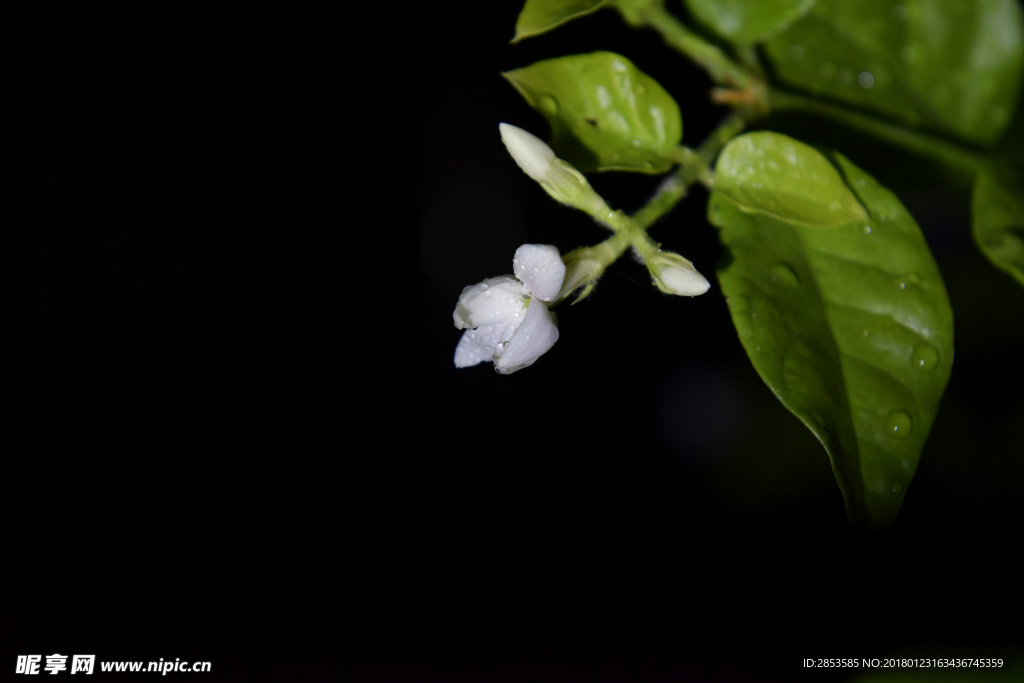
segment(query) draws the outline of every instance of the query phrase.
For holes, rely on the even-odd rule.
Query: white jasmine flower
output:
[[[554,345],[559,335],[554,314],[549,311],[545,302],[554,300],[561,289],[566,269],[556,246],[524,244],[516,251],[513,261],[515,276],[507,275],[487,279],[480,283],[464,288],[452,317],[457,329],[466,329],[456,349],[454,359],[456,367],[469,367],[485,361],[493,361],[497,372],[508,374],[531,365]]]
[[[586,179],[575,167],[556,156],[551,148],[544,142],[525,130],[506,123],[499,123],[499,129],[502,140],[510,154],[519,166],[527,175],[540,184],[545,191],[558,202],[572,206],[596,217],[605,215],[611,211],[606,203],[592,188]]]

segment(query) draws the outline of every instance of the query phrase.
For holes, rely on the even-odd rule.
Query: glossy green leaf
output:
[[[526,38],[547,32],[573,19],[587,15],[599,9],[606,4],[607,0],[527,0],[518,17],[515,29],[514,43]]]
[[[814,148],[784,135],[771,132],[754,132],[735,138],[726,145],[717,162],[715,190],[731,198],[742,211],[762,213],[811,226],[832,226],[853,221],[864,221],[867,217],[865,210],[834,166]]]
[[[646,10],[652,6],[664,5],[664,0],[527,0],[517,19],[515,36],[511,42],[516,43],[523,39],[548,32],[574,19],[588,15],[603,7],[612,7],[618,10],[626,21],[634,25],[639,25]]]
[[[825,228],[800,225],[762,213],[747,213],[720,191],[712,193],[708,218],[718,227],[727,252],[717,274],[742,343],[757,372],[785,406],[815,434],[828,452],[853,525],[872,529],[889,525],[896,519],[949,377],[953,356],[952,313],[940,274],[919,228],[895,196],[844,157],[835,154],[837,169],[869,214],[868,219]]]
[[[775,75],[784,84],[869,109],[903,122],[943,131],[976,143],[992,144],[1008,124],[1021,82],[1024,65],[1024,20],[1017,0],[820,0],[805,17],[764,44]]]
[[[687,7],[696,20],[705,25],[719,35],[735,43],[746,44],[757,42],[777,33],[808,12],[817,0],[686,0]]]
[[[992,263],[1009,274],[1024,286],[1024,174],[1004,159],[992,163],[981,170],[976,179],[973,192],[972,227],[975,240],[981,250]]]
[[[642,72],[625,57],[611,52],[594,52],[540,61],[530,66],[503,74],[532,107],[544,115],[551,127],[553,148],[558,155],[583,171],[625,170],[653,173],[666,171],[672,165],[671,154],[682,139],[682,117],[675,101],[657,82]]]

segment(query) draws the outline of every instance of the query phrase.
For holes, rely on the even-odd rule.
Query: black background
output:
[[[544,57],[602,48],[625,53],[678,97],[685,117],[684,142],[698,144],[725,112],[705,105],[706,77],[662,48],[654,35],[626,30],[612,13],[601,13],[544,37],[509,46],[519,2],[465,2],[403,8],[252,3],[245,9],[52,5],[3,19],[0,152],[5,199],[1,352],[9,425],[4,431],[2,671],[13,671],[15,654],[96,654],[99,660],[208,660],[214,674],[176,674],[203,680],[515,681],[846,680],[851,672],[803,670],[809,657],[1008,656],[1019,641],[1020,522],[1024,291],[985,263],[969,239],[968,193],[940,191],[846,131],[778,120],[814,142],[833,143],[898,190],[927,233],[957,315],[957,355],[952,379],[899,522],[880,538],[850,534],[825,452],[759,380],[743,354],[717,288],[697,299],[670,299],[652,289],[644,268],[624,258],[583,304],[558,310],[562,340],[531,369],[503,378],[486,367],[455,371],[451,312],[462,286],[508,271],[518,244],[543,241],[567,249],[603,238],[588,218],[553,203],[512,164],[498,139],[497,122],[508,121],[545,135],[545,124],[497,74]],[[721,252],[699,189],[652,234],[711,276]],[[596,177],[595,181],[615,207],[636,209],[655,187],[650,177]]]

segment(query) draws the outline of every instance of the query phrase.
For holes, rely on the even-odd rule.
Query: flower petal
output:
[[[522,323],[514,332],[507,345],[498,344],[495,349],[495,369],[502,374],[509,374],[531,365],[542,355],[552,348],[559,336],[555,317],[539,299],[532,299]]]
[[[453,313],[454,324],[458,329],[473,328],[507,322],[524,315],[525,296],[529,293],[525,286],[511,276],[501,276],[487,279],[480,283],[465,288],[459,298],[459,302]]]
[[[557,296],[561,288],[566,272],[566,267],[557,248],[553,245],[523,244],[517,250],[514,256],[513,263],[515,275],[525,284],[531,295],[544,301],[550,301]]]
[[[507,336],[509,325],[502,323],[466,330],[463,334],[457,346],[454,357],[454,363],[457,368],[471,367],[485,361],[492,361],[496,347],[504,341],[503,337]]]

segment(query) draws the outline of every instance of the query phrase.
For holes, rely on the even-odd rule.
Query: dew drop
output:
[[[863,335],[864,337],[868,337],[871,333],[872,332],[868,329],[864,329],[863,331]]]
[[[897,288],[901,290],[905,290],[907,285],[906,286],[906,282],[901,280],[897,282]]]
[[[557,115],[559,109],[559,105],[556,99],[549,95],[543,95],[540,99],[540,107],[546,114]]]
[[[787,264],[783,262],[776,262],[770,269],[770,277],[773,283],[792,288],[799,286],[800,282],[799,278],[793,269]]]
[[[871,226],[869,225],[864,225],[863,227],[863,231],[865,235],[867,235],[871,234],[872,230]]]
[[[858,75],[857,79],[858,83],[862,88],[866,89],[870,89],[874,84],[874,77],[871,73],[867,71],[863,71]]]
[[[939,354],[937,350],[929,344],[925,343],[917,346],[912,351],[911,363],[914,368],[925,370],[930,370],[937,366],[939,359]]]
[[[913,424],[910,415],[904,411],[894,411],[887,416],[885,420],[885,432],[891,436],[899,438],[905,438],[911,433]]]
[[[902,483],[897,481],[893,483],[892,492],[894,494],[900,494],[903,490],[904,487]]]

